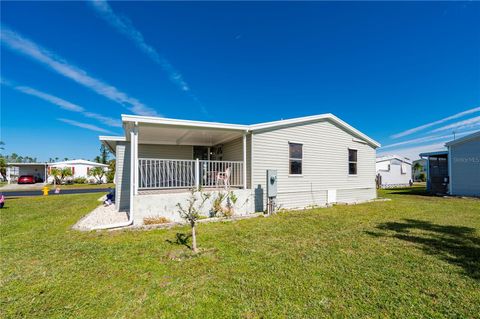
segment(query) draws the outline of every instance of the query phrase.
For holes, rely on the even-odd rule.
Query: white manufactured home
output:
[[[376,165],[377,177],[379,174],[380,178],[379,184],[382,188],[403,187],[409,186],[412,181],[412,163],[409,159],[399,155],[384,155],[386,156],[377,157],[376,161]]]
[[[266,170],[276,170],[278,190],[276,201],[277,206],[288,209],[297,209],[314,206],[324,206],[330,203],[356,203],[376,198],[375,175],[375,160],[378,143],[330,113],[312,116],[251,125],[242,125],[172,119],[153,117],[122,115],[125,136],[101,136],[100,140],[116,155],[116,206],[118,210],[129,212],[129,223],[142,224],[144,218],[162,216],[174,221],[180,220],[176,203],[185,203],[191,188],[200,188],[212,194],[207,202],[226,189],[235,196],[235,214],[247,214],[265,210],[267,202],[266,189]]]
[[[70,168],[73,175],[66,180],[73,180],[76,178],[85,178],[88,182],[93,183],[99,182],[96,178],[89,175],[90,170],[99,167],[103,169],[105,173],[108,171],[108,165],[90,161],[81,159],[76,159],[74,160],[70,160],[59,162],[51,163],[47,166],[49,167],[48,171],[49,175],[48,180],[49,183],[53,183],[54,176],[50,176],[50,172],[51,168],[57,168],[61,169],[66,168]],[[100,178],[101,183],[106,183],[107,179],[105,175]]]
[[[453,195],[470,196],[480,197],[480,131],[460,138],[447,143],[445,144],[448,150],[449,166],[448,164],[449,178],[449,194]]]

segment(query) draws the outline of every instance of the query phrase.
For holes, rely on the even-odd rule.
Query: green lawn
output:
[[[381,196],[392,198],[393,201],[284,213],[268,218],[262,217],[234,222],[203,224],[199,226],[199,242],[202,252],[196,256],[191,256],[184,240],[189,228],[177,228],[169,230],[100,232],[82,233],[70,230],[70,226],[97,205],[98,194],[53,196],[7,200],[7,209],[1,210],[1,258],[0,317],[77,318],[175,318],[270,318],[275,317],[308,318],[330,317],[345,318],[385,317],[406,318],[474,318],[480,315],[480,200],[427,197],[419,188],[412,190],[391,190],[382,192]]]
[[[107,188],[111,187],[113,188],[116,186],[112,183],[105,183],[103,184],[73,184],[59,185],[57,186],[61,188],[59,189],[88,189],[103,188]],[[49,186],[52,190],[56,188],[52,185]]]

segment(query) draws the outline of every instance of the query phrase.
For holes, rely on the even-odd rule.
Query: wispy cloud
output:
[[[420,153],[427,152],[435,151],[444,150],[446,149],[444,145],[446,141],[445,139],[445,142],[437,143],[432,143],[424,145],[412,147],[407,147],[399,148],[394,150],[394,153],[408,158],[412,160],[418,159]],[[387,151],[379,151],[376,156],[382,156],[393,153],[391,149]]]
[[[87,72],[69,63],[64,59],[40,46],[2,24],[0,32],[0,41],[14,52],[22,54],[48,67],[52,70],[68,78],[119,104],[125,107],[135,114],[144,115],[158,115],[155,110],[145,105],[136,99],[129,96],[115,87],[108,84],[87,74]]]
[[[112,118],[108,117],[95,113],[86,111],[83,107],[58,97],[38,90],[27,86],[20,86],[14,85],[11,81],[7,80],[2,77],[1,80],[1,84],[12,88],[25,94],[33,96],[58,106],[63,109],[66,110],[79,113],[86,117],[94,119],[99,121],[104,124],[114,127],[120,127],[122,126],[121,122]]]
[[[477,107],[470,109],[453,115],[442,119],[440,120],[425,124],[408,130],[392,135],[391,138],[395,138],[394,139],[406,136],[428,128],[437,125],[441,124],[445,122],[465,116],[476,112],[480,112],[480,107]]]
[[[169,75],[170,80],[178,86],[184,91],[190,91],[190,88],[183,78],[182,74],[174,68],[172,64],[158,53],[152,46],[146,43],[142,34],[135,28],[127,17],[116,15],[106,0],[94,0],[90,2],[97,13],[112,26],[118,31],[126,36],[135,43],[135,45],[152,59],[156,63],[161,66],[164,71]]]
[[[383,150],[387,149],[401,146],[406,145],[413,145],[437,140],[446,139],[453,139],[453,135],[451,134],[447,134],[449,135],[432,135],[419,138],[412,139],[396,143],[386,145],[381,147],[379,150],[383,151]],[[469,130],[471,131],[459,132],[459,133],[455,135],[458,137],[469,134],[475,132],[475,130]]]
[[[469,119],[453,123],[436,129],[431,131],[432,133],[444,131],[449,130],[458,130],[476,127],[480,126],[480,116],[478,116]]]
[[[67,124],[74,126],[86,129],[93,131],[110,134],[114,134],[111,131],[101,128],[95,125],[90,124],[81,122],[78,122],[73,120],[61,118],[56,119]]]
[[[142,33],[136,29],[127,17],[116,14],[106,0],[91,0],[90,2],[92,7],[100,17],[106,21],[119,32],[128,38],[153,61],[161,67],[167,74],[171,82],[187,93],[200,107],[201,111],[206,114],[208,113],[206,108],[199,100],[197,96],[193,94],[189,86],[184,79],[183,75],[164,57],[157,52],[155,48],[148,44],[146,42]]]

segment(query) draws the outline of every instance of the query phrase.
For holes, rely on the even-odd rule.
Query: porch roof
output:
[[[127,132],[129,127],[135,123],[138,125],[138,143],[143,144],[180,145],[188,145],[211,146],[220,144],[242,137],[244,133],[248,131],[248,126],[242,125],[218,123],[214,122],[206,122],[170,119],[153,117],[122,115],[122,121]],[[125,138],[129,139],[128,134]]]

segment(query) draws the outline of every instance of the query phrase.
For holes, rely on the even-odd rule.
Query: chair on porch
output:
[[[216,187],[218,188],[219,181],[222,181],[226,190],[227,189],[229,188],[229,181],[231,173],[231,168],[229,167],[227,168],[226,168],[225,172],[218,172],[216,178]]]

